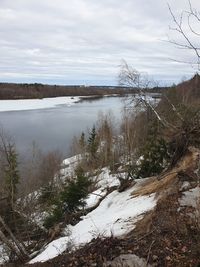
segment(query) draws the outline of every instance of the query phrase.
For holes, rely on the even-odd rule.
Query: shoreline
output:
[[[86,101],[93,101],[104,98],[105,97],[125,97],[119,94],[111,94],[109,95],[99,95],[79,96],[72,96],[52,97],[48,98],[28,99],[18,99],[0,100],[0,113],[4,112],[25,111],[34,110],[46,109],[58,107],[62,105],[63,106],[64,105],[69,107],[77,103],[80,103]]]

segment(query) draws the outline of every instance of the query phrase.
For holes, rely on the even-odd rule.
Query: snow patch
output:
[[[181,191],[184,191],[189,189],[190,187],[190,183],[188,181],[184,181],[181,187]]]
[[[45,247],[44,251],[35,258],[28,263],[43,262],[53,258],[57,256],[65,251],[69,244],[73,244],[73,247],[76,248],[91,241],[94,238],[99,236],[104,237],[108,237],[112,235],[117,236],[121,236],[125,234],[134,229],[134,225],[137,221],[141,219],[144,213],[154,208],[156,204],[155,193],[148,196],[139,196],[134,198],[130,195],[137,186],[137,185],[124,192],[120,193],[118,191],[114,191],[107,196],[100,204],[96,209],[84,216],[80,222],[74,226],[70,226],[65,229],[72,234],[70,236],[62,237],[52,242]]]
[[[114,186],[118,186],[120,183],[116,176],[117,175],[110,175],[110,170],[107,168],[103,168],[101,173],[100,174],[97,178],[97,187],[104,188],[104,189],[107,188]],[[123,175],[122,173],[121,175]]]
[[[6,263],[9,259],[9,258],[6,252],[5,247],[1,242],[0,245],[0,265],[2,265]]]
[[[76,155],[66,159],[64,159],[61,165],[61,170],[60,168],[59,174],[65,178],[67,176],[72,176],[70,175],[74,174],[75,169],[78,163],[82,158],[81,154],[77,154],[79,155]]]
[[[189,190],[189,191],[184,192],[182,197],[183,198],[179,199],[180,206],[190,206],[196,208],[198,203],[200,200],[200,187],[198,186],[194,188]]]
[[[62,166],[67,167],[70,165],[72,165],[76,163],[82,159],[82,155],[80,154],[73,156],[69,158],[64,159],[62,163]]]
[[[107,191],[108,190],[101,189],[101,188],[89,194],[86,200],[86,208],[91,208],[95,206],[100,200],[101,199],[106,195]]]
[[[119,186],[119,181],[116,175],[112,175],[110,174],[110,170],[107,168],[103,168],[101,173],[97,176],[92,177],[91,179],[95,182],[96,182],[96,186],[97,190],[89,194],[86,200],[86,208],[90,208],[95,206],[100,200],[101,199],[107,194],[108,188],[110,188],[114,186]]]

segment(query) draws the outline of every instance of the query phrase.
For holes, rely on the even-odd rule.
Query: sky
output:
[[[167,85],[190,77],[197,71],[194,65],[181,63],[182,61],[197,62],[193,51],[178,48],[167,40],[182,41],[178,33],[169,29],[174,25],[167,4],[168,2],[177,18],[182,10],[188,10],[188,0],[182,0],[129,0],[41,0],[0,0],[0,82],[38,82],[52,84],[115,85],[117,85],[121,62],[125,60],[132,67],[143,73],[148,73],[150,77],[162,85]],[[200,11],[200,0],[191,0],[192,5]],[[191,36],[196,43],[198,36]]]

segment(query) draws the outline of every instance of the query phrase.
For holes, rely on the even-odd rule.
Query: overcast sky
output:
[[[191,65],[175,62],[171,59],[187,61],[194,60],[190,51],[178,49],[166,41],[168,35],[172,38],[180,38],[169,30],[172,20],[165,0],[44,0],[0,0],[0,81],[25,82],[36,82],[64,84],[112,84],[116,86],[121,60],[125,59],[131,66],[142,72],[146,72],[156,80],[162,81],[162,84],[179,81],[185,76],[189,77],[196,71]],[[188,0],[168,0],[175,14],[187,8]],[[200,0],[192,0],[193,6],[200,10]]]

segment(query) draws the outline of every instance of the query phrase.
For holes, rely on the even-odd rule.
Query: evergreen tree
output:
[[[8,200],[8,204],[11,212],[13,212],[14,208],[14,204],[16,200],[17,190],[17,186],[19,182],[20,178],[19,172],[18,168],[17,155],[14,145],[13,145],[9,143],[6,148],[6,154],[5,171],[4,169],[5,175],[5,179],[6,189]]]
[[[85,134],[83,131],[82,133],[79,140],[79,144],[82,152],[85,150],[86,144],[85,138]]]
[[[92,158],[96,158],[96,155],[98,147],[98,140],[96,130],[94,125],[90,133],[88,140],[88,148],[90,155],[91,153]]]
[[[142,178],[156,175],[160,173],[167,166],[169,162],[170,156],[168,152],[168,146],[166,142],[163,138],[159,138],[152,140],[148,140],[146,144],[143,149],[143,158],[140,163],[137,167],[137,178]]]
[[[68,183],[60,194],[58,198],[56,200],[54,204],[54,208],[51,214],[46,219],[44,225],[47,229],[63,219],[66,213],[68,214],[72,214],[74,212],[78,211],[81,207],[83,208],[85,204],[85,199],[87,196],[89,192],[89,188],[91,184],[91,182],[87,176],[85,176],[83,169],[80,167],[78,167],[75,173],[76,173],[76,178]]]
[[[85,176],[84,173],[83,169],[80,167],[76,170],[76,180],[70,181],[68,185],[61,195],[61,200],[65,207],[65,208],[68,212],[72,212],[76,211],[80,207],[84,207],[85,203],[85,199],[88,194],[88,189],[91,183],[88,178],[88,177]]]

